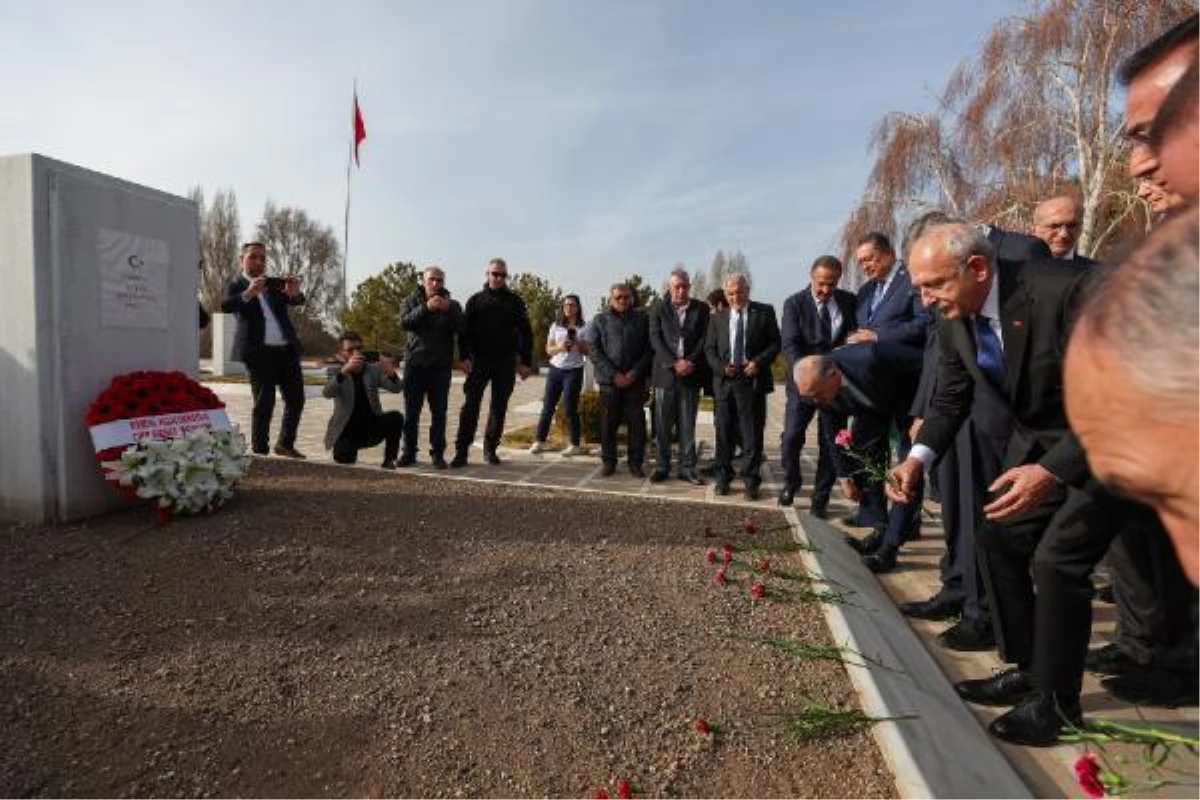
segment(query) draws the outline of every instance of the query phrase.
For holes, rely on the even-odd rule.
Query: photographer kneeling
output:
[[[393,358],[374,351],[364,351],[361,335],[347,330],[340,339],[342,366],[329,368],[323,395],[334,400],[334,410],[326,431],[325,448],[333,451],[334,460],[340,464],[356,464],[359,449],[373,447],[385,440],[383,469],[395,469],[404,422],[403,414],[398,411],[382,412],[379,396],[380,388],[399,394],[402,385]]]

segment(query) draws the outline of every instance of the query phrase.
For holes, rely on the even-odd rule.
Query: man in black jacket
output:
[[[278,386],[284,400],[284,413],[274,453],[281,456],[301,459],[306,458],[294,448],[300,418],[305,402],[303,379],[300,361],[300,343],[288,314],[288,306],[304,304],[305,299],[296,277],[267,279],[266,274],[266,248],[261,242],[250,242],[242,246],[240,260],[243,272],[227,285],[221,311],[237,315],[237,327],[231,355],[233,359],[244,363],[249,374],[253,400],[251,439],[252,452],[261,455],[268,454],[269,427],[275,404],[275,393]]]
[[[461,340],[465,330],[464,314],[458,302],[452,299],[445,287],[445,274],[439,266],[429,266],[422,272],[422,283],[406,301],[402,310],[401,323],[406,333],[404,367],[405,426],[403,452],[399,461],[401,467],[415,465],[420,415],[425,401],[429,404],[431,416],[429,436],[431,463],[435,468],[444,469],[447,465],[444,456],[446,445],[446,417],[456,343],[464,350]]]
[[[653,353],[650,342],[648,317],[642,310],[633,308],[634,294],[630,286],[621,282],[610,287],[608,310],[596,316],[592,322],[590,358],[594,366],[600,393],[600,416],[603,475],[610,476],[615,472],[617,457],[616,436],[622,420],[626,423],[628,439],[627,461],[630,474],[643,479],[646,435],[644,408],[648,375],[651,366]]]
[[[484,458],[489,464],[498,465],[500,460],[496,452],[503,431],[508,402],[515,384],[514,366],[523,381],[531,374],[532,356],[532,332],[525,302],[507,287],[508,269],[504,259],[494,257],[485,268],[486,282],[483,289],[468,299],[465,311],[465,336],[460,340],[461,360],[466,379],[464,386],[465,399],[460,412],[455,455],[449,466],[462,469],[467,463],[469,450],[474,440],[484,390],[491,384],[490,410],[484,436]]]
[[[671,272],[668,281],[669,295],[649,310],[650,339],[654,351],[653,374],[655,424],[656,468],[651,477],[652,483],[668,479],[670,471],[672,429],[676,431],[679,444],[679,478],[694,485],[704,484],[696,473],[695,426],[701,387],[709,380],[708,366],[703,351],[710,313],[707,303],[690,297],[690,278],[686,270],[678,268]]]

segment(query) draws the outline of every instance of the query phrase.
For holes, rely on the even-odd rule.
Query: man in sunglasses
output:
[[[483,392],[491,384],[489,415],[485,430],[483,448],[485,461],[493,465],[501,463],[496,451],[503,432],[508,401],[514,388],[516,373],[524,380],[532,371],[532,331],[525,302],[507,287],[508,269],[504,259],[492,258],[485,268],[486,281],[483,289],[468,299],[465,309],[465,335],[460,341],[461,366],[466,376],[464,387],[465,398],[460,412],[455,455],[449,466],[462,469],[467,463],[469,450],[475,438]]]

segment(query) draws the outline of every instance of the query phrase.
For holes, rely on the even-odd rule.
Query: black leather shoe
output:
[[[253,447],[252,450],[253,454],[262,456],[266,456],[270,454],[270,450],[266,445],[261,447]]]
[[[718,481],[714,488],[714,493],[719,496],[727,496],[730,492],[730,483],[723,481]]]
[[[397,462],[393,459],[386,459],[381,463],[381,468],[385,470],[395,470],[397,467]]]
[[[1078,701],[1056,705],[1052,695],[1038,692],[1023,701],[1011,710],[997,718],[989,726],[989,732],[995,737],[1014,744],[1043,747],[1056,744],[1064,726],[1068,723],[1077,727],[1082,725],[1082,715]]]
[[[289,458],[300,460],[305,460],[307,457],[292,446],[288,446],[276,443],[272,451],[274,455]]]
[[[1085,669],[1091,672],[1109,675],[1119,675],[1141,670],[1145,667],[1115,643],[1111,643],[1088,651],[1084,663]]]
[[[813,499],[809,514],[820,519],[828,519],[827,500],[823,501]]]
[[[861,538],[847,535],[843,538],[849,546],[861,555],[869,555],[874,553],[883,545],[883,536],[876,532]]]
[[[602,469],[601,474],[603,477],[607,477],[611,476],[615,473],[616,465],[613,463],[605,463]]]
[[[927,600],[901,603],[898,607],[902,614],[911,618],[938,621],[950,619],[961,613],[962,601],[947,600],[938,594]]]
[[[451,461],[449,465],[451,468],[458,469],[465,467],[468,461],[468,457],[466,452],[457,452]]]
[[[1115,697],[1130,704],[1169,708],[1198,705],[1198,690],[1196,676],[1162,669],[1140,669],[1119,675],[1107,677],[1101,681],[1102,687]]]
[[[1027,673],[1018,668],[1011,668],[984,679],[973,679],[961,681],[954,684],[954,689],[963,700],[977,704],[995,706],[1014,705],[1033,695],[1035,691]]]
[[[651,483],[661,483],[665,481],[669,478],[669,473],[665,471],[660,471],[656,469],[651,475],[649,479]]]
[[[991,650],[996,647],[996,640],[992,626],[989,622],[972,620],[964,618],[938,635],[937,639],[940,645],[951,650],[971,652]]]
[[[397,466],[402,467],[410,467],[416,464],[416,460],[415,455],[410,455],[406,454],[401,456],[397,462]]]
[[[628,471],[631,476],[639,479],[643,479],[646,477],[642,465],[631,463],[628,466]]]
[[[777,499],[778,505],[785,507],[792,506],[796,489],[791,487],[785,486],[780,492]]]
[[[705,481],[698,476],[695,472],[683,472],[678,475],[679,479],[694,486],[705,486]]]
[[[743,495],[746,500],[751,501],[759,500],[760,494],[759,484],[749,484],[745,486]]]
[[[433,457],[431,461],[432,466],[437,469],[442,470],[446,469],[449,466],[443,456],[439,455]]]
[[[494,466],[502,463],[495,451],[484,451],[484,460],[489,464]]]
[[[873,553],[862,557],[862,561],[867,568],[872,572],[878,574],[888,573],[896,567],[897,561],[897,548],[885,545],[880,547]]]

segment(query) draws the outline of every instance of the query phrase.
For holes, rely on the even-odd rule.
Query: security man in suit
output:
[[[1091,268],[1096,262],[1092,259],[1077,253],[1077,238],[1082,218],[1082,209],[1077,198],[1069,195],[1063,195],[1050,198],[1039,203],[1033,211],[1032,235],[1045,242],[1054,258],[1080,268]]]
[[[242,245],[240,259],[242,273],[227,285],[222,304],[222,312],[237,315],[237,325],[231,356],[245,364],[249,374],[253,401],[251,436],[252,451],[260,456],[268,453],[269,430],[274,408],[277,386],[284,400],[284,413],[278,438],[273,451],[276,455],[300,459],[306,458],[294,447],[305,398],[300,360],[301,346],[288,313],[288,308],[306,302],[297,277],[271,278],[266,277],[266,248],[261,242],[251,242]]]
[[[856,328],[856,297],[850,292],[837,288],[842,275],[842,264],[835,256],[823,255],[814,260],[810,270],[810,285],[784,302],[781,324],[782,348],[790,376],[796,362],[809,355],[826,353],[845,344],[847,335]],[[790,506],[802,483],[800,457],[805,441],[806,431],[814,415],[818,416],[818,461],[812,496],[810,513],[824,519],[830,494],[837,477],[833,464],[834,436],[846,423],[845,418],[832,408],[818,410],[813,404],[801,402],[793,380],[786,380],[786,418],[781,444],[781,464],[784,474],[784,484],[778,496],[779,506]]]
[[[715,493],[727,496],[733,476],[733,430],[741,430],[744,460],[740,473],[745,485],[744,497],[749,500],[758,500],[761,481],[761,468],[767,394],[774,390],[772,365],[780,350],[780,334],[773,306],[750,301],[750,284],[745,274],[736,273],[726,276],[723,286],[729,307],[715,314],[710,322],[705,345],[706,358],[712,371],[716,408],[717,448],[714,463]]]

